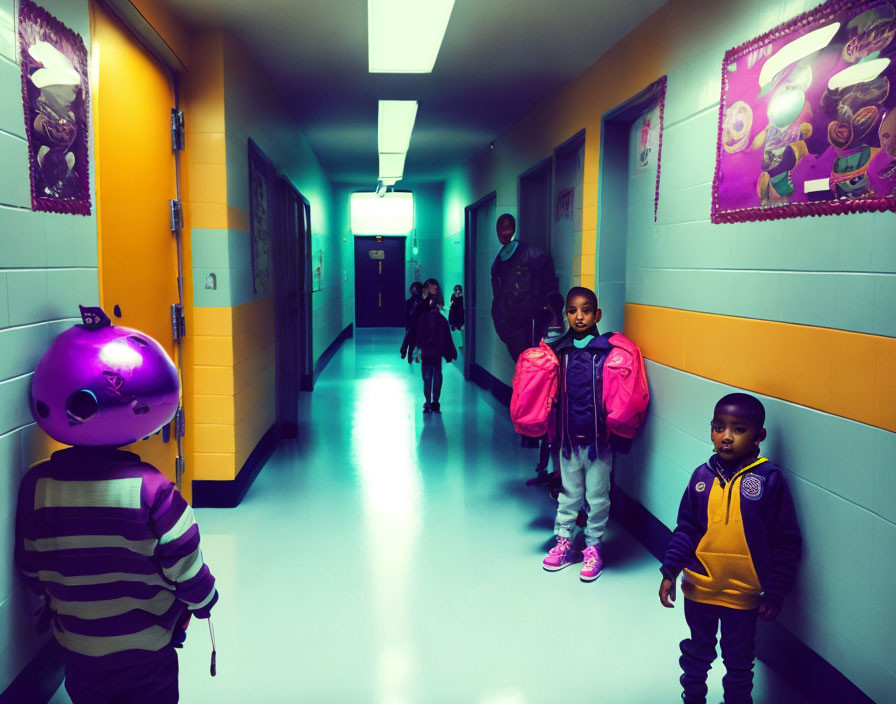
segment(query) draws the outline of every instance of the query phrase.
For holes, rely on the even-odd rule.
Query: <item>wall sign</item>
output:
[[[87,52],[82,38],[41,7],[28,0],[20,0],[18,33],[21,61],[23,105],[28,148],[32,209],[36,211],[89,215],[91,211],[88,154],[88,121],[89,89],[87,67]]]
[[[736,222],[867,211],[896,210],[896,41],[896,0],[831,0],[757,38],[727,52],[723,60],[716,168],[712,194],[712,221],[716,223]]]

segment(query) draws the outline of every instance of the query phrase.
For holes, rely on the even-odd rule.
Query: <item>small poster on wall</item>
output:
[[[264,155],[251,138],[249,144],[250,227],[251,239],[251,255],[253,278],[253,293],[262,296],[271,295],[270,270],[271,234],[274,225],[273,200],[274,169],[272,164]]]
[[[574,200],[575,188],[567,188],[559,191],[556,198],[556,208],[555,219],[559,221],[562,220],[573,220]]]
[[[896,41],[896,0],[832,0],[725,54],[723,62],[716,168],[712,194],[712,220],[717,223],[736,222],[867,211],[896,210]]]
[[[324,257],[323,256],[323,248],[318,248],[314,262],[314,265],[312,271],[312,292],[320,291],[322,286],[323,266]]]
[[[91,214],[88,153],[88,119],[89,91],[86,48],[81,37],[31,0],[20,0],[18,35],[21,56],[22,90],[29,163],[32,208],[36,211],[87,215]]]
[[[637,154],[634,162],[633,176],[639,176],[652,170],[651,165],[657,162],[659,147],[659,138],[661,126],[659,104],[638,119],[639,128],[638,135]]]

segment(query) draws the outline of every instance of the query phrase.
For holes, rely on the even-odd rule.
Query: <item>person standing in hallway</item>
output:
[[[36,423],[56,441],[71,445],[26,472],[19,489],[16,516],[14,559],[27,584],[44,602],[38,629],[51,627],[63,652],[67,690],[74,704],[176,704],[179,697],[177,648],[183,643],[190,617],[208,618],[218,599],[217,584],[201,554],[199,530],[192,509],[170,480],[134,453],[118,449],[167,425],[178,406],[180,386],[176,367],[156,340],[133,329],[114,327],[100,308],[82,308],[84,322],[59,335],[40,361],[32,379],[31,406]]]
[[[584,531],[586,545],[579,579],[588,582],[596,580],[602,571],[601,542],[609,516],[609,496],[612,455],[600,390],[604,363],[612,348],[607,336],[599,334],[597,326],[602,316],[596,296],[589,288],[573,287],[566,297],[566,308],[569,330],[551,345],[560,361],[558,392],[559,396],[556,441],[560,443],[560,470],[562,482],[554,527],[556,542],[543,560],[543,568],[551,572],[560,570],[572,563],[572,540],[578,531],[577,518],[586,501],[588,506]]]
[[[766,437],[764,408],[759,400],[746,393],[731,393],[717,401],[711,423],[711,438],[716,454],[694,471],[680,505],[677,522],[661,567],[660,604],[673,609],[676,577],[683,571],[684,614],[692,636],[680,642],[682,699],[687,704],[704,704],[707,693],[707,674],[716,656],[717,632],[721,629],[720,646],[726,670],[723,682],[725,704],[751,704],[757,619],[767,621],[776,618],[793,583],[803,546],[794,505],[783,471],[765,458],[759,457],[761,443]]]
[[[440,396],[442,384],[442,358],[449,362],[457,358],[457,352],[452,340],[448,322],[442,312],[443,298],[438,280],[430,278],[424,284],[424,293],[426,297],[420,307],[421,311],[417,318],[414,333],[415,345],[420,349],[425,400],[423,413],[440,412]]]
[[[502,247],[491,266],[491,280],[493,295],[491,314],[497,335],[506,347],[515,364],[523,350],[539,345],[550,326],[560,326],[563,299],[558,290],[558,278],[550,255],[527,243],[514,238],[516,231],[516,220],[510,213],[502,213],[495,224],[497,237]],[[539,460],[535,468],[536,476],[526,484],[544,483],[548,480],[547,468],[550,455],[550,446],[546,438],[540,438]]]
[[[496,230],[498,239],[502,246],[491,267],[491,280],[493,295],[491,314],[497,335],[506,346],[509,354],[515,363],[523,350],[537,345],[544,336],[549,324],[559,319],[563,301],[558,289],[558,279],[550,255],[525,242],[513,239],[516,231],[516,221],[512,214],[504,213],[497,219]]]

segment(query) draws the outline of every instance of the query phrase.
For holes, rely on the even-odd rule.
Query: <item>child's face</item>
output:
[[[736,407],[728,406],[718,407],[711,422],[711,438],[715,451],[721,459],[730,464],[736,464],[757,454],[760,442],[765,438],[765,429],[757,428],[754,422],[744,418]]]
[[[578,339],[583,338],[588,332],[601,319],[601,310],[595,307],[591,301],[584,296],[574,296],[567,300],[566,307],[566,312],[569,324],[574,336]]]
[[[456,295],[460,295],[462,292],[462,290],[460,286],[456,286],[454,289],[454,294]]]
[[[510,243],[515,233],[515,225],[506,220],[505,220],[498,223],[496,227],[496,231],[499,242],[502,246]]]
[[[439,289],[438,285],[434,283],[430,283],[426,288],[427,294],[430,296],[436,295]]]

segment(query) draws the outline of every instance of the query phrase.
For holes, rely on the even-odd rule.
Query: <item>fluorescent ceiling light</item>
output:
[[[828,85],[829,90],[835,90],[852,85],[873,80],[877,78],[889,65],[891,60],[887,58],[880,58],[859,63],[849,67],[839,72],[830,78]]]
[[[351,229],[353,234],[394,235],[407,234],[414,229],[414,207],[413,194],[409,192],[390,192],[379,198],[375,193],[361,192],[350,194]]]
[[[379,153],[379,177],[381,180],[385,178],[394,178],[399,179],[403,176],[403,172],[406,154],[403,152],[399,153]]]
[[[840,23],[836,22],[829,25],[813,31],[787,44],[779,50],[765,62],[760,72],[759,81],[760,86],[766,87],[778,73],[788,66],[826,47],[834,37],[839,29]]]
[[[441,45],[454,4],[454,0],[368,0],[368,29],[369,73],[428,73],[432,71]]]
[[[417,112],[418,105],[417,101],[409,100],[378,100],[378,152],[383,153],[398,153],[407,151]]]
[[[385,177],[378,179],[384,186],[394,186],[396,182],[401,179],[395,177]]]

